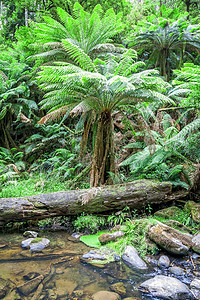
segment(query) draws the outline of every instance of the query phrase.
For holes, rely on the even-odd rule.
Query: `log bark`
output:
[[[87,213],[104,213],[109,211],[120,210],[127,206],[128,206],[132,209],[140,209],[148,205],[158,205],[164,202],[170,201],[175,198],[172,193],[172,185],[168,182],[161,182],[146,180],[140,180],[121,185],[117,185],[79,190],[72,190],[39,195],[15,198],[0,198],[0,225],[3,225],[9,222],[24,221],[32,219],[43,219],[47,217],[77,215],[84,212]]]

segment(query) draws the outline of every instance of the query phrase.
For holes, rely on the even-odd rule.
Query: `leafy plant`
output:
[[[88,230],[93,233],[96,232],[102,228],[106,223],[106,219],[103,217],[101,217],[93,215],[86,215],[84,213],[76,219],[73,223],[74,228],[79,231],[83,231]]]

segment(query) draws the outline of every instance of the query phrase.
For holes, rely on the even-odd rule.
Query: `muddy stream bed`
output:
[[[31,253],[30,250],[22,250],[21,243],[24,239],[23,235],[19,233],[5,234],[0,234],[0,299],[13,300],[27,299],[38,300],[48,299],[48,300],[71,299],[77,300],[80,299],[90,299],[93,294],[99,291],[111,291],[111,286],[116,283],[123,282],[126,291],[120,298],[125,299],[128,297],[136,297],[134,299],[156,299],[145,294],[138,289],[138,285],[146,280],[159,274],[174,277],[189,285],[192,280],[200,276],[200,256],[192,254],[182,257],[173,257],[169,256],[172,266],[180,266],[184,271],[184,275],[178,276],[173,274],[169,274],[169,270],[161,269],[157,266],[157,261],[160,255],[152,257],[147,257],[148,266],[148,270],[141,271],[130,268],[121,261],[111,263],[101,268],[84,263],[80,257],[92,249],[81,242],[69,241],[70,235],[63,231],[61,232],[45,232],[41,234],[50,240],[50,245],[40,253]]]

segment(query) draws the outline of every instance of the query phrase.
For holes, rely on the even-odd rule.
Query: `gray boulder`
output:
[[[142,260],[138,254],[137,250],[132,246],[128,245],[125,250],[122,256],[122,258],[126,264],[127,263],[130,266],[139,269],[144,269],[144,270],[148,268],[146,263]]]
[[[22,248],[26,249],[31,248],[29,249],[33,252],[39,252],[41,251],[49,245],[50,241],[46,238],[29,238],[29,239],[22,241],[21,245],[22,247]]]
[[[197,236],[196,234],[192,240],[192,249],[196,252],[200,254],[200,233],[197,234]]]
[[[49,245],[50,241],[46,238],[42,238],[42,239],[37,241],[37,239],[34,239],[30,244],[30,250],[33,252],[40,252]]]
[[[156,223],[158,224],[154,224],[150,226],[149,225],[148,234],[150,239],[162,248],[171,253],[175,254],[186,255],[189,250],[192,244],[192,235],[183,233],[159,222]]]
[[[188,300],[193,299],[193,296],[188,287],[183,283],[177,279],[161,275],[160,275],[155,276],[155,277],[144,282],[140,285],[140,288],[144,289],[154,297],[157,297],[162,299],[173,300]]]
[[[26,249],[30,247],[30,243],[31,243],[33,239],[34,241],[34,238],[30,238],[28,239],[27,239],[23,241],[22,240],[21,247],[25,249]]]
[[[169,256],[164,255],[160,256],[160,257],[158,261],[158,266],[161,268],[168,268],[170,264],[170,259],[167,257]]]

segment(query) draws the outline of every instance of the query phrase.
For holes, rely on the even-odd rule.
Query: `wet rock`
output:
[[[68,240],[74,242],[78,242],[81,236],[81,234],[74,232],[76,233],[73,233],[70,237],[69,235]]]
[[[33,239],[30,244],[30,250],[33,252],[40,252],[49,245],[50,241],[46,238],[35,238],[37,239]]]
[[[28,296],[33,290],[37,288],[40,283],[41,283],[44,278],[43,275],[41,275],[29,281],[18,287],[17,288],[19,292],[26,296]]]
[[[161,268],[168,268],[170,264],[170,259],[167,257],[169,256],[163,255],[159,258],[158,262],[158,266]]]
[[[198,278],[195,279],[191,282],[190,287],[194,289],[200,290],[200,279],[196,279]]]
[[[184,276],[185,274],[185,272],[182,268],[175,266],[171,267],[170,266],[169,270],[171,273],[177,276]]]
[[[192,244],[192,236],[188,234],[183,233],[159,222],[156,222],[158,223],[150,226],[149,227],[148,233],[151,240],[153,241],[158,245],[167,251],[174,254],[185,255],[189,250]]]
[[[151,294],[152,296],[157,297],[163,299],[172,300],[177,299],[182,300],[186,300],[193,299],[193,295],[191,293],[189,289],[185,284],[178,280],[178,279],[161,275],[157,275],[157,276],[142,283],[140,286],[143,292],[147,292]]]
[[[193,201],[188,201],[185,205],[185,209],[190,210],[192,217],[193,221],[197,223],[200,223],[200,204],[197,203]]]
[[[37,232],[33,231],[25,231],[23,234],[23,236],[30,238],[37,238],[38,234]]]
[[[33,252],[39,252],[41,251],[49,245],[50,241],[48,239],[44,238],[29,238],[29,239],[22,241],[21,245],[23,249],[31,248],[29,249]]]
[[[93,250],[87,253],[82,256],[82,259],[89,259],[100,260],[104,260],[105,259],[102,255],[98,254],[94,251]]]
[[[120,295],[124,296],[126,293],[126,289],[123,283],[121,282],[117,282],[119,283],[112,284],[110,287],[110,289]]]
[[[4,280],[5,279],[0,278],[0,299],[4,298],[9,290],[9,285],[8,281]]]
[[[173,218],[178,217],[176,216],[182,214],[182,210],[179,208],[175,206],[171,206],[171,207],[166,208],[155,212],[154,215],[155,216],[161,217],[166,219]]]
[[[111,241],[113,241],[123,236],[124,236],[125,233],[122,231],[117,231],[112,233],[108,234],[110,233],[105,233],[101,234],[98,238],[101,244],[105,244]]]
[[[111,262],[114,262],[115,260],[116,253],[113,250],[106,247],[102,247],[102,248],[94,250],[92,250],[81,257],[81,260],[85,262],[94,266],[100,267],[102,268],[107,264]]]
[[[132,246],[128,245],[125,250],[122,256],[122,259],[129,265],[135,268],[140,269],[147,269],[147,264],[140,258],[136,249]]]
[[[34,238],[31,238],[27,239],[23,241],[22,240],[21,247],[25,249],[26,249],[30,247],[30,244],[33,239],[34,241]]]
[[[200,254],[200,233],[197,234],[197,236],[196,234],[192,240],[192,249],[196,252]]]
[[[104,291],[100,291],[92,295],[91,299],[94,300],[120,300],[121,298],[118,294],[114,292]]]

